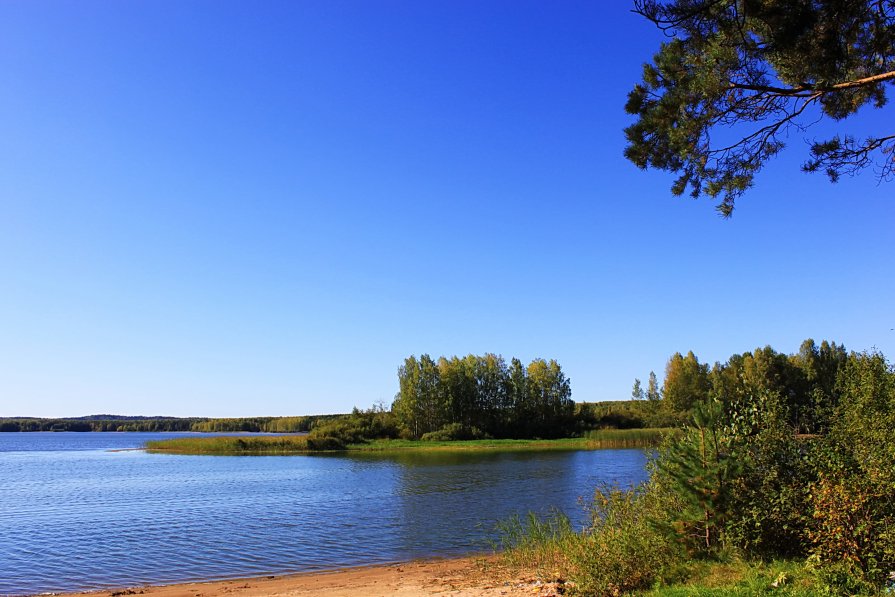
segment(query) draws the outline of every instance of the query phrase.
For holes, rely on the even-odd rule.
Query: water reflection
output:
[[[640,450],[605,450],[586,452],[454,452],[446,451],[364,454],[349,456],[364,462],[399,463],[395,493],[400,505],[401,523],[397,528],[404,553],[416,556],[441,552],[454,553],[487,550],[492,544],[497,523],[513,515],[533,511],[543,514],[557,507],[568,514],[577,527],[587,523],[586,503],[590,501],[594,487],[607,484],[629,487],[644,480],[645,453]]]

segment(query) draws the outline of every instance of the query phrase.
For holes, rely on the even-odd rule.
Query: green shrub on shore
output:
[[[579,594],[608,596],[647,589],[658,583],[671,581],[680,577],[680,563],[685,555],[682,546],[655,524],[673,504],[673,496],[665,495],[657,485],[647,484],[628,492],[618,488],[599,489],[590,510],[590,524],[582,532],[576,532],[563,514],[556,511],[544,519],[530,513],[526,519],[514,518],[500,526],[501,536],[500,545],[508,564],[537,570],[546,577],[566,579]]]
[[[740,579],[716,585],[705,580],[652,593],[664,595],[748,595],[769,593],[799,595],[871,595],[895,593],[895,386],[895,370],[879,352],[851,353],[840,359],[838,347],[826,368],[814,365],[825,354],[806,341],[797,359],[782,356],[767,348],[712,368],[712,384],[679,384],[680,388],[696,387],[703,395],[675,394],[687,407],[688,428],[658,448],[648,485],[629,493],[597,492],[592,526],[576,534],[552,519],[519,525],[508,536],[510,560],[517,557],[540,566],[547,564],[569,578],[583,595],[613,595],[646,590],[652,583],[667,584],[678,578],[696,578],[702,568],[736,565]],[[761,566],[766,561],[783,568],[772,583]],[[802,378],[817,384],[810,393],[796,383]],[[708,378],[707,368],[694,368],[695,374]],[[785,373],[795,371],[795,382],[788,382]],[[807,427],[818,433],[798,434]]]
[[[582,535],[581,540],[572,544],[575,548],[571,553],[572,571],[579,589],[583,594],[604,595],[617,595],[621,593],[646,589],[658,582],[666,582],[677,578],[682,549],[678,543],[654,524],[670,505],[669,498],[655,486],[647,484],[638,489],[626,491],[616,488],[597,491],[591,513],[591,525]]]
[[[579,541],[579,535],[572,527],[569,519],[564,513],[555,510],[543,518],[530,511],[525,518],[516,515],[498,524],[499,538],[494,546],[496,550],[500,551],[505,562],[512,566],[537,571],[542,575],[552,578],[561,577],[568,574],[569,562],[570,542]]]
[[[420,439],[423,441],[448,441],[490,439],[491,437],[475,426],[468,426],[458,423],[453,423],[447,425],[436,431],[423,434]]]
[[[337,438],[343,445],[360,444],[374,439],[397,438],[400,432],[395,415],[383,408],[374,408],[367,410],[362,410],[355,408],[351,414],[331,419],[316,425],[312,428],[309,437],[314,438]]]

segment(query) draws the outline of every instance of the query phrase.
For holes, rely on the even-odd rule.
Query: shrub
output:
[[[813,518],[809,533],[812,544],[812,556],[821,567],[826,566],[838,574],[847,569],[856,581],[881,587],[895,567],[895,466],[895,374],[881,354],[851,354],[837,382],[841,392],[839,408],[828,437],[823,438],[817,451],[818,480],[812,485],[810,496]]]
[[[650,484],[633,491],[624,491],[618,488],[597,490],[592,508],[590,528],[583,533],[571,552],[572,576],[581,593],[596,595],[616,595],[626,592],[646,589],[659,581],[667,581],[677,575],[676,568],[684,558],[682,548],[656,525],[656,521],[665,517],[667,509],[677,501],[671,496],[665,495],[658,485]]]
[[[475,426],[466,426],[459,423],[453,423],[447,425],[436,431],[430,432],[422,435],[421,440],[426,441],[450,441],[463,440],[490,439],[490,436]]]
[[[398,437],[399,432],[396,420],[392,413],[379,409],[373,409],[366,411],[355,409],[351,414],[317,423],[312,429],[309,436],[312,439],[336,439],[344,446],[350,444],[359,444],[374,439]]]
[[[617,595],[627,592],[646,589],[658,582],[670,580],[678,575],[678,567],[685,558],[684,550],[655,523],[667,515],[667,509],[676,507],[677,501],[674,496],[666,495],[657,484],[651,483],[630,491],[613,488],[597,490],[591,510],[591,524],[581,532],[574,532],[566,516],[555,512],[542,520],[531,513],[525,522],[517,518],[501,526],[502,542],[508,563],[537,568],[551,576],[559,575],[569,580],[581,594],[602,596]]]
[[[813,571],[818,585],[818,594],[836,596],[879,595],[877,588],[873,583],[864,580],[863,575],[859,568],[849,562],[827,563],[820,562],[817,558],[812,557],[809,561],[809,570]]]
[[[312,437],[308,436],[306,440],[308,450],[313,451],[326,451],[343,450],[345,446],[344,442],[338,438],[332,437]]]

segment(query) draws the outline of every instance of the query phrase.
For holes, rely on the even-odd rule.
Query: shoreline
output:
[[[401,563],[352,567],[328,570],[211,581],[196,581],[164,585],[149,585],[64,593],[49,593],[61,597],[120,597],[124,595],[144,595],[156,597],[245,597],[278,596],[376,597],[380,596],[421,597],[432,595],[448,595],[462,597],[551,597],[561,594],[562,588],[554,582],[545,582],[532,575],[526,575],[502,565],[498,555],[456,557],[413,560]]]
[[[151,454],[202,455],[223,455],[227,456],[250,455],[381,454],[449,452],[467,453],[474,452],[488,453],[546,451],[573,451],[609,449],[640,449],[656,447],[669,433],[676,433],[672,428],[650,428],[646,429],[604,430],[591,432],[584,436],[567,438],[541,439],[536,438],[524,439],[428,440],[377,439],[356,443],[345,443],[342,439],[331,437],[290,436],[286,435],[261,437],[228,435],[162,439],[147,441],[143,447]]]

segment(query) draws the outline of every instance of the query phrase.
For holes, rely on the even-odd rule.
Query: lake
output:
[[[277,574],[488,551],[497,521],[532,510],[543,513],[554,507],[564,510],[580,526],[587,520],[582,504],[599,484],[631,485],[646,479],[644,450],[609,450],[565,452],[349,454],[302,456],[189,456],[146,453],[137,449],[144,441],[186,435],[174,433],[0,433],[0,595],[14,595]]]

